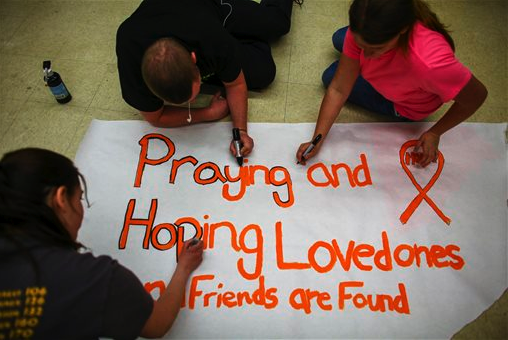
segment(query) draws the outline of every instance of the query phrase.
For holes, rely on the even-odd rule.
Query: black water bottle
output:
[[[69,102],[72,98],[71,94],[66,87],[59,74],[51,69],[51,61],[43,61],[44,80],[54,96],[58,103],[63,104]]]

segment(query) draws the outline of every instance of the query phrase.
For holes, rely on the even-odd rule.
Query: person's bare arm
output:
[[[185,295],[185,288],[192,271],[198,267],[202,260],[203,250],[203,241],[198,241],[196,245],[191,245],[191,240],[185,242],[184,247],[179,257],[179,262],[169,284],[164,293],[158,300],[154,302],[154,306],[151,314],[144,326],[140,335],[146,338],[162,338],[169,330],[175,321],[180,309],[182,301]]]
[[[159,110],[151,112],[140,111],[140,114],[152,125],[156,127],[176,127],[205,122],[210,121],[218,120],[224,117],[228,114],[228,106],[226,100],[220,96],[220,92],[213,96],[209,106],[204,108],[191,108],[191,118],[189,122],[189,109],[186,107],[180,107],[168,105],[162,106]]]
[[[238,76],[234,81],[228,83],[224,83],[226,91],[226,96],[231,115],[233,126],[240,129],[240,137],[242,145],[241,153],[244,157],[250,154],[254,146],[253,139],[249,136],[247,128],[248,120],[248,91],[243,72],[241,70]],[[233,141],[230,145],[231,152],[234,156],[235,152]]]
[[[431,162],[436,160],[438,155],[438,148],[441,135],[462,122],[474,114],[486,99],[488,93],[486,88],[473,74],[470,80],[454,99],[454,102],[447,112],[443,116],[440,120],[435,123],[432,127],[421,135],[415,149],[421,151],[421,155],[419,163],[422,167],[426,167]]]
[[[323,135],[321,141],[306,157],[306,159],[302,159],[303,154],[311,142],[302,143],[297,151],[296,157],[300,164],[305,165],[306,161],[317,154],[335,120],[338,116],[352,89],[360,71],[359,61],[348,57],[344,53],[341,57],[337,70],[330,84],[322,101],[317,122],[312,140],[319,134]]]

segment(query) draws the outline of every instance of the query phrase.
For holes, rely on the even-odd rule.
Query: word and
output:
[[[326,187],[331,186],[335,188],[339,187],[341,185],[340,181],[339,170],[342,170],[346,173],[349,184],[352,188],[369,186],[373,184],[367,160],[365,154],[360,154],[360,161],[361,163],[352,170],[350,166],[344,163],[333,164],[328,168],[324,163],[317,163],[310,166],[307,172],[307,180],[313,185],[317,187]],[[315,173],[319,172],[319,169],[325,179],[321,182],[316,179]]]

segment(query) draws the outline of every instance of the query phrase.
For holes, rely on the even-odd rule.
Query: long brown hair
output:
[[[86,182],[71,160],[53,151],[36,148],[26,148],[7,153],[0,161],[0,237],[4,237],[12,240],[14,235],[25,235],[38,240],[44,243],[76,249],[82,248],[81,244],[73,240],[68,232],[53,210],[47,204],[48,197],[53,190],[61,186],[67,188],[68,198],[73,195],[82,182],[85,188],[86,195]]]
[[[53,210],[47,204],[48,197],[54,189],[63,186],[67,189],[68,198],[72,196],[82,182],[86,194],[86,182],[70,159],[52,151],[36,148],[26,148],[7,153],[0,161],[0,241],[4,242],[0,252],[0,261],[7,261],[14,256],[21,256],[28,260],[34,269],[36,282],[40,284],[41,274],[38,261],[34,256],[32,250],[41,244],[78,250],[84,246],[73,239]],[[35,239],[39,243],[32,243]]]
[[[399,47],[406,53],[408,49],[409,42],[414,24],[419,21],[426,27],[443,35],[446,40],[453,50],[455,50],[455,44],[446,27],[438,18],[436,14],[431,10],[428,4],[421,0],[354,0],[349,10],[349,18],[351,31],[361,36],[364,41],[370,44],[382,44],[392,39],[405,30],[398,40]]]

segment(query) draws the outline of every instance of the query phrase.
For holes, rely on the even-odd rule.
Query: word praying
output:
[[[256,184],[256,175],[261,174],[264,179],[264,184],[285,188],[285,195],[281,195],[278,191],[274,191],[272,195],[275,202],[280,207],[287,208],[293,205],[294,201],[294,196],[291,177],[289,171],[285,168],[281,166],[276,166],[271,168],[261,165],[252,165],[239,167],[237,173],[233,174],[229,165],[224,166],[222,170],[217,164],[210,162],[200,163],[195,157],[189,155],[179,159],[172,159],[169,177],[169,184],[175,184],[178,174],[179,169],[186,164],[190,164],[195,168],[193,174],[193,179],[196,184],[205,185],[210,185],[218,181],[223,184],[222,191],[222,197],[229,201],[240,201],[244,196],[248,187]],[[141,187],[145,166],[156,166],[168,162],[175,155],[176,148],[171,139],[161,134],[151,133],[142,137],[139,142],[141,149],[138,161],[137,170],[134,183],[134,187]],[[159,158],[149,158],[148,155],[150,144],[157,141],[163,142],[167,149],[165,155]],[[232,193],[230,188],[231,184],[238,182],[239,186],[237,194]],[[243,162],[248,163],[247,158]]]

